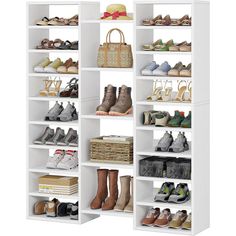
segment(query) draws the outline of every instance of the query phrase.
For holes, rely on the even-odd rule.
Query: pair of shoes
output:
[[[191,229],[191,212],[188,216],[186,210],[178,211],[176,213],[173,217],[169,208],[163,209],[165,210],[160,211],[160,208],[152,208],[150,209],[149,209],[147,214],[146,217],[142,220],[141,224],[145,226],[164,227],[168,227],[178,229],[182,227],[184,229]]]
[[[69,101],[68,103],[65,109],[64,110],[63,103],[59,104],[57,100],[55,104],[50,110],[49,110],[45,117],[45,120],[48,121],[57,121],[68,122],[74,120],[78,120],[78,114],[73,102],[71,105]]]
[[[118,170],[99,169],[97,170],[98,180],[98,184],[97,193],[95,197],[92,201],[90,205],[91,209],[98,209],[102,208],[102,210],[112,210],[129,212],[133,212],[133,178],[130,176],[120,176],[121,192],[119,198],[118,197]],[[108,198],[107,177],[109,178],[109,192],[110,194]]]
[[[65,136],[64,130],[63,130],[59,127],[57,127],[56,131],[54,134],[54,129],[47,127],[42,135],[34,141],[34,144],[42,145],[47,144],[45,145],[49,145],[70,146],[78,146],[78,138],[77,131],[72,129],[72,128],[69,129],[66,135]]]
[[[184,15],[184,16],[178,19],[171,19],[170,15],[166,15],[165,17],[162,17],[162,15],[157,15],[155,18],[151,19],[144,19],[142,23],[143,23],[144,26],[178,26],[190,26],[191,24],[191,17],[187,16],[189,15]]]
[[[36,49],[41,49],[48,50],[46,49],[54,50],[52,49],[69,50],[78,50],[78,41],[76,41],[70,42],[69,40],[63,41],[60,39],[50,40],[46,38],[41,41],[40,45],[38,45],[37,44]]]
[[[156,195],[155,194],[154,201],[157,202],[168,202],[177,203],[179,204],[187,202],[190,198],[190,192],[186,183],[182,183],[178,184],[176,188],[173,182],[167,182],[163,183],[160,189]]]
[[[62,169],[69,170],[74,168],[78,166],[78,153],[77,151],[69,150],[63,150],[57,149],[52,157],[49,157],[47,162],[46,167],[52,169]]]
[[[190,52],[191,50],[191,41],[189,44],[187,41],[183,41],[183,42],[175,44],[169,47],[169,51],[174,51],[174,52],[178,51],[183,52]]]
[[[170,81],[166,80],[164,88],[163,89],[162,81],[156,80],[158,81],[155,80],[153,84],[153,90],[151,95],[147,97],[147,101],[169,102],[191,102],[192,100],[192,84],[191,80],[187,85],[187,82],[185,80],[181,80],[178,84],[178,91],[177,91],[175,96],[175,92],[174,94],[172,86],[172,81]],[[188,93],[185,92],[188,90]]]
[[[182,134],[180,131],[176,139],[174,140],[171,132],[166,131],[166,132],[164,135],[159,141],[155,149],[158,152],[173,152],[178,153],[183,152],[189,150],[189,145],[185,136],[184,131]]]
[[[175,45],[172,39],[168,41],[165,43],[163,43],[162,39],[159,39],[151,44],[144,44],[142,47],[144,51],[169,51],[169,49],[170,47]]]
[[[181,63],[183,62],[178,62],[172,69],[168,71],[168,76],[183,77],[191,77],[191,63],[190,63],[186,66]]]
[[[74,61],[70,58],[63,63],[60,58],[58,58],[53,61],[51,61],[48,57],[44,59],[39,63],[39,64],[34,67],[34,72],[39,73],[63,73],[78,74],[78,61],[76,62],[72,62]]]
[[[154,61],[153,61],[147,65],[141,70],[141,74],[145,76],[163,76],[167,75],[168,71],[172,68],[171,67],[166,60],[165,62],[164,62],[160,65],[158,64]]]
[[[64,18],[54,17],[49,19],[48,17],[43,17],[40,21],[39,19],[36,23],[36,25],[41,26],[48,26],[46,25],[53,26],[59,26],[72,25],[70,26],[78,25],[78,15],[74,15],[73,17],[69,18]]]
[[[116,92],[117,88],[109,84],[104,90],[104,96],[102,102],[96,109],[96,115],[105,115],[118,116],[122,116],[127,115],[132,113],[132,106],[131,91],[131,87],[126,87],[128,86],[123,85],[119,88],[119,92],[118,97],[117,99]]]
[[[78,98],[78,92],[79,88],[78,83],[78,79],[74,78],[72,78],[67,84],[67,85],[64,89],[64,90],[60,92],[59,96],[61,97],[65,97]]]
[[[40,90],[39,95],[42,96],[54,96],[52,97],[58,96],[62,82],[62,80],[57,80],[57,78],[53,79],[52,81],[52,79],[48,79],[44,80],[44,89]],[[53,84],[54,86],[54,88],[52,89],[50,89]]]
[[[50,201],[37,201],[34,205],[34,214],[36,215],[40,215],[45,214],[49,217],[57,217],[57,216],[61,217],[66,216],[70,216],[70,219],[78,219],[78,202],[74,203],[76,204],[70,203],[62,203],[57,199],[55,198]]]
[[[143,124],[146,125],[153,125],[162,127],[171,126],[169,127],[174,127],[191,128],[191,112],[190,110],[188,116],[184,117],[184,112],[176,111],[175,110],[175,114],[172,118],[169,113],[170,112],[164,111],[146,111],[144,112],[143,113]]]

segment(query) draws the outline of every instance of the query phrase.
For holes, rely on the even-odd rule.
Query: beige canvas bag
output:
[[[105,43],[99,47],[97,61],[98,67],[122,68],[131,68],[133,65],[133,59],[131,45],[127,45],[125,42],[125,38],[123,32],[117,28],[115,28],[110,30],[107,34]],[[120,41],[119,43],[115,43],[111,42],[111,33],[115,31],[118,31],[120,35]]]

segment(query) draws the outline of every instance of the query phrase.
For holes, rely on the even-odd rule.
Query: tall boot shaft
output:
[[[130,199],[124,210],[126,212],[132,213],[133,211],[133,177],[131,177],[130,186],[131,196],[130,194]]]
[[[91,203],[90,206],[92,209],[98,209],[102,207],[102,204],[105,200],[108,194],[107,184],[107,180],[108,170],[106,169],[98,169],[97,172],[98,180],[98,184],[97,193],[95,197]]]

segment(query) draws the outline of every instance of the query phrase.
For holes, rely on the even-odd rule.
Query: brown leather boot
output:
[[[131,176],[121,176],[120,179],[121,187],[121,191],[120,195],[118,199],[115,207],[114,210],[119,211],[123,211],[125,207],[128,203],[130,199],[130,184]]]
[[[92,201],[90,205],[91,209],[100,209],[102,206],[102,204],[105,200],[108,194],[107,184],[107,180],[108,170],[106,169],[99,169],[97,170],[98,180],[98,184],[97,193],[95,197]]]
[[[131,192],[130,199],[127,205],[124,210],[125,212],[132,213],[133,211],[133,177],[131,177],[130,188],[131,188]]]
[[[122,116],[133,113],[132,112],[132,106],[131,91],[131,87],[128,87],[124,85],[121,85],[123,86],[119,88],[119,94],[118,99],[115,105],[110,108],[110,110],[109,115],[118,116]]]
[[[109,170],[108,177],[109,175],[109,191],[110,195],[109,196],[106,200],[102,207],[102,210],[112,210],[116,204],[116,202],[118,198],[118,182],[117,184],[118,178],[118,170]]]
[[[116,92],[117,88],[112,86],[113,85],[108,85],[104,90],[104,96],[102,102],[96,109],[96,115],[108,115],[108,113],[110,109],[113,105],[115,105],[117,99],[116,94]]]

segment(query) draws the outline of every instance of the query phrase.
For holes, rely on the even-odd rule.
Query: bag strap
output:
[[[118,31],[120,35],[120,44],[124,43],[125,45],[125,38],[123,33],[120,29],[116,28],[114,28],[109,31],[108,32],[106,38],[106,44],[109,43],[111,43],[111,33],[115,31]]]

